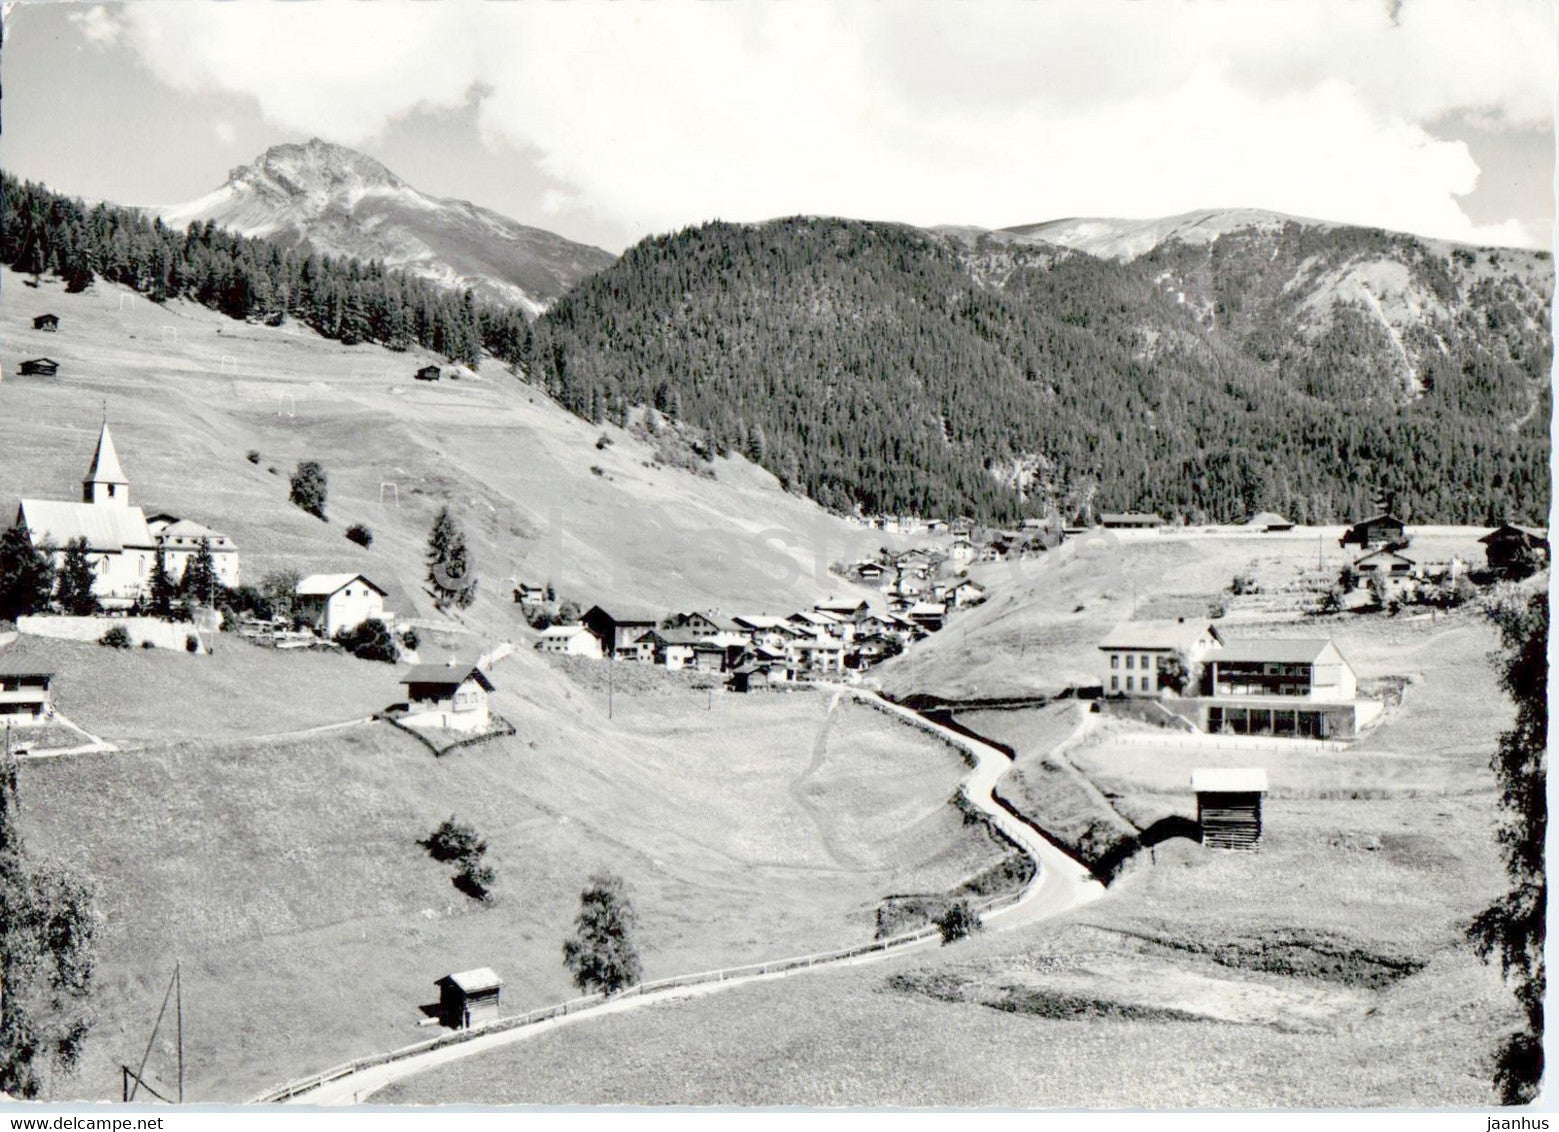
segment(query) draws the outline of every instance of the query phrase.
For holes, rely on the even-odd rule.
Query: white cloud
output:
[[[104,47],[118,40],[121,28],[118,22],[105,6],[95,5],[84,10],[71,12],[68,18],[88,41],[98,47]]]
[[[1342,0],[1290,5],[1073,3],[696,5],[667,0],[653,4],[256,4],[130,4],[124,14],[140,54],[166,82],[188,90],[220,89],[253,95],[266,117],[289,130],[361,144],[416,106],[455,107],[478,88],[481,128],[489,139],[534,153],[577,203],[637,228],[662,229],[717,216],[745,220],[797,212],[996,225],[1078,214],[1156,215],[1215,205],[1249,205],[1465,239],[1521,232],[1519,224],[1476,230],[1456,201],[1473,189],[1479,172],[1465,144],[1432,136],[1425,126],[1455,111],[1526,128],[1553,119],[1553,9],[1539,0],[1473,6],[1460,0],[1406,0],[1394,25],[1386,8]]]

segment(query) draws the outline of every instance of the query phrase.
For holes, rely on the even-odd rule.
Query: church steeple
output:
[[[129,484],[120,464],[106,418],[102,426],[89,476],[83,482],[83,501],[90,504],[129,507]]]

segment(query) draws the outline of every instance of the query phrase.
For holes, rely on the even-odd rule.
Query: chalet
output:
[[[523,605],[538,605],[546,601],[546,586],[537,585],[520,582],[513,589],[513,601]]]
[[[165,571],[175,580],[182,578],[190,560],[199,554],[203,545],[210,551],[217,581],[228,588],[236,588],[239,584],[239,555],[232,538],[194,521],[160,513],[147,520],[148,528],[158,547],[163,553]]]
[[[814,610],[833,617],[843,624],[857,625],[869,615],[871,611],[867,602],[863,600],[852,601],[847,599],[841,600],[830,599],[815,604]]]
[[[388,591],[363,575],[354,573],[309,575],[297,584],[294,594],[294,614],[301,621],[310,625],[316,633],[331,639],[343,631],[354,629],[368,619],[387,620],[383,603]]]
[[[488,697],[494,688],[486,674],[476,665],[448,663],[414,665],[399,682],[406,687],[407,705],[406,723],[440,727],[447,730],[471,731],[486,727],[490,720]]]
[[[41,722],[53,715],[52,694],[53,671],[35,661],[22,657],[0,657],[0,726]]]
[[[60,322],[59,316],[50,313],[46,313],[33,318],[32,323],[33,329],[48,332],[56,332]]]
[[[745,693],[768,690],[777,685],[789,683],[789,670],[783,659],[746,658],[733,670],[729,684],[732,690]]]
[[[789,643],[804,635],[801,628],[782,618],[758,615],[744,615],[732,618],[739,631],[745,635],[751,645],[768,649],[783,655]]]
[[[804,631],[831,635],[842,638],[844,630],[843,623],[833,615],[816,610],[805,610],[796,612],[787,618],[788,622]]]
[[[843,672],[844,642],[824,635],[816,638],[797,640],[789,646],[789,666],[794,677],[835,674]]]
[[[1262,830],[1262,797],[1268,788],[1266,771],[1262,769],[1200,768],[1192,770],[1191,785],[1197,797],[1198,819],[1203,846],[1220,849],[1256,850]]]
[[[88,476],[82,481],[82,502],[22,499],[15,523],[24,530],[35,548],[52,547],[57,567],[63,559],[63,547],[75,541],[84,539],[95,574],[94,592],[103,606],[128,608],[146,591],[155,561],[157,544],[142,508],[130,506],[130,485],[122,469],[107,422],[103,423]]]
[[[601,642],[582,624],[565,625],[554,625],[542,630],[536,648],[544,654],[582,656],[598,659],[602,656]]]
[[[439,381],[442,377],[442,367],[438,365],[432,365],[430,364],[417,370],[415,374],[415,379],[421,381]]]
[[[1537,566],[1550,560],[1550,544],[1545,534],[1538,530],[1505,523],[1478,540],[1485,546],[1486,560],[1489,569],[1501,574],[1519,571],[1523,564]]]
[[[440,993],[440,1014],[444,1025],[454,1029],[467,1029],[499,1017],[502,981],[489,967],[446,975],[435,983]]]
[[[1223,646],[1223,639],[1216,628],[1204,621],[1179,621],[1145,621],[1124,623],[1111,631],[1098,646],[1103,655],[1103,688],[1106,695],[1155,696],[1160,693],[1160,675],[1169,657],[1175,656],[1188,666],[1195,665],[1204,655]]]
[[[986,590],[979,584],[971,580],[966,579],[946,591],[945,598],[951,608],[962,608],[983,602],[987,595]]]
[[[1101,526],[1113,529],[1138,529],[1157,528],[1165,525],[1165,519],[1154,513],[1125,512],[1127,513],[1104,513],[1099,516]]]
[[[1415,562],[1394,550],[1380,549],[1365,555],[1355,561],[1354,568],[1363,578],[1379,577],[1393,579],[1410,577],[1415,567]]]
[[[1292,531],[1295,525],[1293,521],[1275,512],[1263,511],[1255,514],[1247,521],[1246,526],[1255,530],[1268,533],[1275,533]]]
[[[880,586],[891,579],[891,570],[885,565],[876,561],[867,561],[858,564],[855,568],[855,576],[864,584]]]
[[[652,643],[654,663],[672,670],[679,670],[696,666],[695,646],[706,638],[697,630],[686,627],[658,628],[650,631],[649,638]]]
[[[1198,703],[1203,730],[1212,733],[1318,739],[1353,738],[1358,728],[1357,678],[1354,670],[1331,640],[1270,639],[1232,642],[1206,655],[1204,697]]]
[[[939,631],[944,625],[947,613],[946,604],[923,602],[912,604],[905,612],[905,617],[919,628],[929,632]]]
[[[19,368],[19,375],[56,376],[60,364],[52,359],[44,357],[21,361]]]
[[[603,654],[610,659],[624,659],[648,663],[653,660],[653,646],[646,638],[657,627],[658,618],[644,611],[626,611],[620,608],[614,614],[595,604],[580,620],[602,643]]]
[[[714,611],[704,611],[672,615],[666,622],[667,628],[686,628],[704,637],[712,637],[721,633],[741,632],[740,628],[734,620]]]
[[[975,559],[976,549],[971,539],[966,536],[958,536],[953,539],[950,549],[950,557],[954,564],[959,567],[966,566]]]
[[[857,639],[849,654],[845,656],[846,667],[860,669],[869,667],[901,652],[904,644],[897,638],[885,635],[872,635]]]
[[[1392,514],[1382,514],[1362,521],[1348,528],[1340,540],[1340,545],[1344,547],[1355,545],[1362,548],[1381,546],[1389,548],[1402,548],[1409,544],[1403,521]]]

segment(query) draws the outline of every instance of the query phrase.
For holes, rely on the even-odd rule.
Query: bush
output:
[[[490,900],[496,879],[496,871],[494,867],[482,861],[479,856],[472,856],[463,859],[453,879],[453,884],[463,892],[476,899],[485,901]]]
[[[260,454],[258,450],[250,449],[246,454],[246,459],[252,464],[258,465],[260,458]]]
[[[486,844],[479,839],[474,827],[459,822],[453,814],[420,843],[436,861],[457,861],[472,856],[480,856],[486,852]]]
[[[420,637],[414,628],[408,627],[401,635],[401,641],[404,647],[410,651],[414,651],[419,647],[420,641]]]
[[[327,482],[324,470],[317,461],[308,460],[299,462],[290,480],[290,501],[303,510],[321,519],[326,520]]]
[[[606,433],[600,435],[595,444],[596,450],[604,450],[612,445],[613,441]]]
[[[185,647],[187,652],[192,654],[200,652],[200,643],[197,635],[191,634],[187,634],[185,641]]]
[[[98,643],[102,646],[117,649],[130,649],[133,643],[129,633],[125,627],[116,625],[111,627],[103,634]]]
[[[943,945],[968,937],[972,934],[983,930],[983,924],[979,916],[966,900],[958,900],[949,906],[946,910],[935,922],[940,931]]]
[[[394,638],[383,621],[370,617],[353,628],[338,632],[335,639],[344,649],[360,659],[394,664],[399,657]]]
[[[152,650],[156,648],[156,646],[154,642],[150,640],[146,640],[141,643],[140,647],[144,650]]]
[[[371,548],[374,537],[371,528],[361,523],[354,523],[346,530],[346,537],[365,548]]]
[[[1255,579],[1250,573],[1234,575],[1229,588],[1230,593],[1237,596],[1251,594],[1259,592]]]

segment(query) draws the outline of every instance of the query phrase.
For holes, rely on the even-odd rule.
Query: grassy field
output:
[[[879,900],[892,892],[945,890],[998,861],[1005,852],[947,803],[965,769],[949,749],[872,711],[812,694],[707,701],[706,695],[621,697],[622,717],[611,723],[582,697],[549,714],[516,692],[500,691],[494,707],[519,725],[519,735],[435,761],[418,743],[382,724],[284,743],[179,741],[154,750],[24,763],[21,791],[29,846],[78,870],[96,886],[102,945],[95,1029],[82,1073],[63,1093],[105,1099],[118,1094],[118,1064],[144,1045],[174,958],[183,960],[190,1093],[198,1100],[239,1100],[277,1081],[427,1036],[413,1025],[437,978],[453,970],[491,964],[506,978],[505,1005],[518,1011],[571,996],[560,952],[588,874],[605,867],[623,873],[641,910],[645,975],[656,977],[868,940]],[[483,906],[452,888],[449,867],[432,861],[415,843],[452,812],[477,827],[499,872],[495,901]],[[166,1083],[171,1065],[164,1047],[152,1067]],[[506,663],[494,671],[501,688],[518,672]]]
[[[1364,677],[1412,675],[1404,703],[1347,753],[1222,751],[1134,745],[1121,737],[1133,724],[1107,723],[1068,755],[1135,822],[1196,813],[1188,779],[1194,765],[1261,765],[1271,776],[1262,849],[1258,854],[1217,853],[1174,839],[1134,858],[1103,900],[1022,933],[994,933],[930,955],[741,990],[592,1023],[408,1079],[379,1097],[392,1102],[874,1104],[1105,1106],[1487,1106],[1494,1048],[1518,1018],[1513,998],[1464,941],[1465,923],[1504,887],[1493,831],[1498,806],[1487,756],[1510,715],[1486,657],[1497,642],[1491,627],[1469,614],[1431,622],[1355,618],[1338,641]],[[1017,779],[1072,729],[1075,706],[967,714],[960,721],[1019,750]],[[1087,816],[1080,792],[1013,789],[1010,778],[1003,790],[1045,825]]]
[[[586,604],[614,600],[660,609],[724,607],[731,612],[787,612],[853,588],[825,570],[862,531],[781,490],[773,477],[738,458],[717,460],[713,479],[654,465],[654,448],[613,426],[584,423],[489,362],[478,381],[417,383],[412,374],[432,356],[324,341],[304,327],[254,327],[179,301],[163,307],[107,282],[74,296],[48,278],[37,291],[7,270],[0,295],[0,509],[14,509],[18,498],[76,499],[106,410],[136,504],[197,519],[235,538],[248,581],[285,566],[307,572],[364,571],[391,590],[390,604],[404,614],[431,614],[421,589],[426,535],[437,508],[450,504],[470,537],[483,594],[464,620],[491,633],[524,632],[509,599],[513,576],[540,582],[553,572],[560,592]],[[287,503],[287,478],[298,459],[321,461],[329,478],[328,524]],[[17,377],[17,362],[44,353],[62,363],[55,378]],[[343,534],[354,521],[368,524],[376,533],[372,549],[361,549]],[[62,316],[58,333],[33,331],[29,319],[45,309]]]

